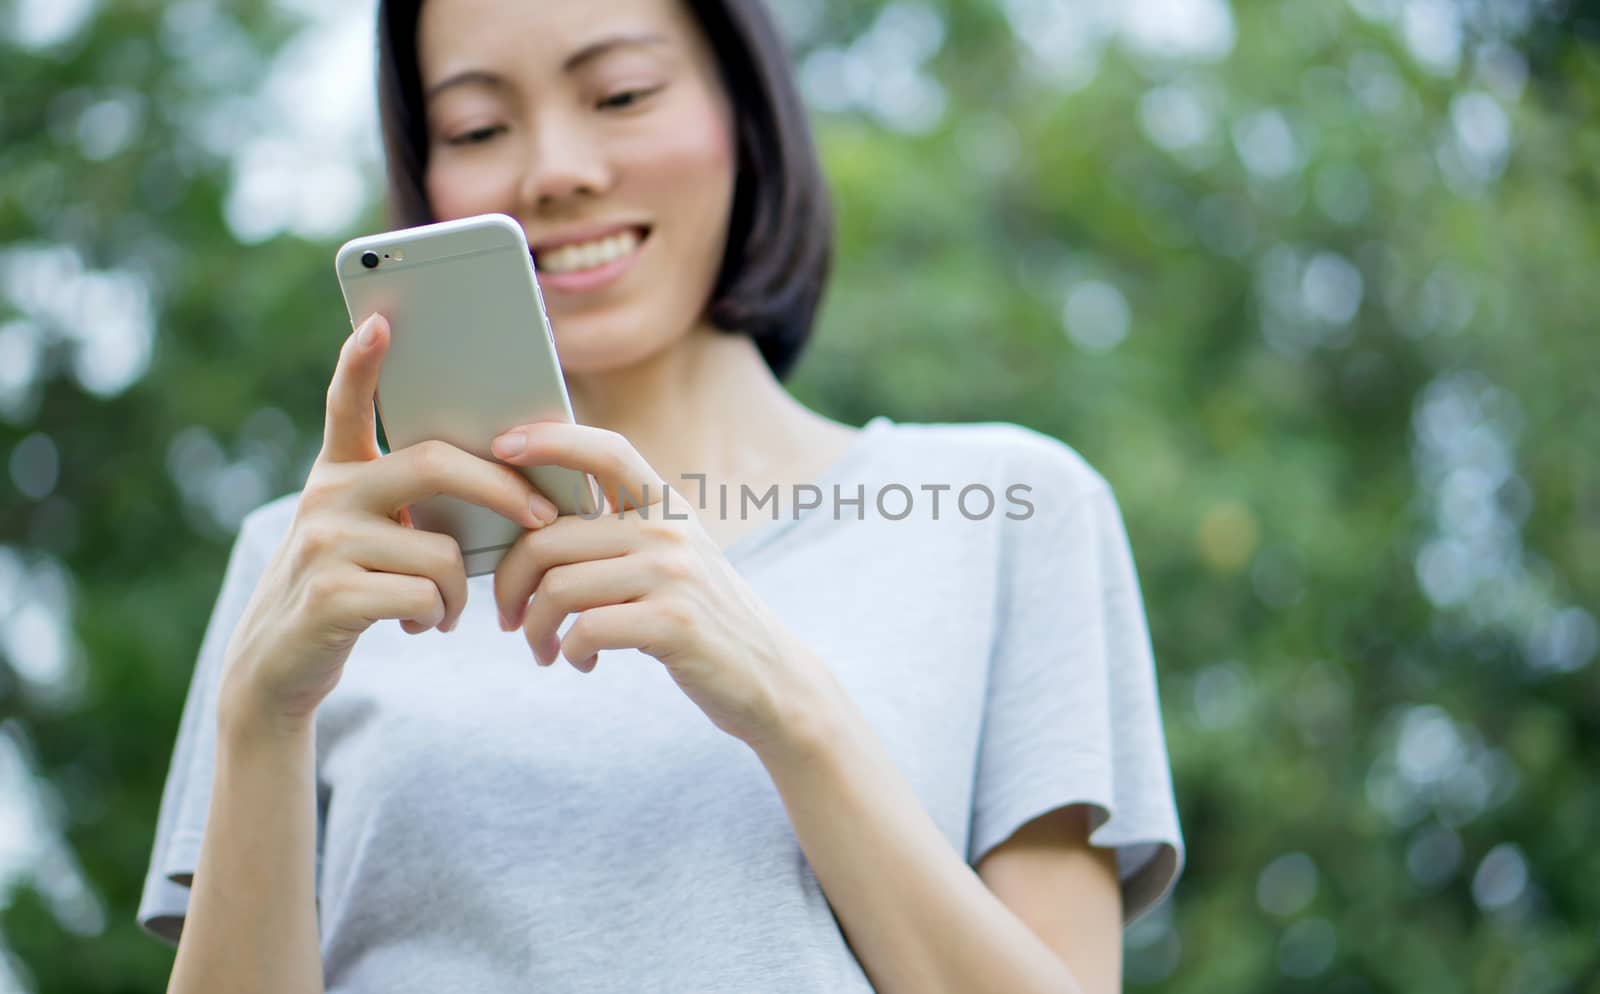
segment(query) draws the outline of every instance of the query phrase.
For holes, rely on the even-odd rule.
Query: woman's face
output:
[[[734,184],[733,119],[713,55],[683,0],[428,0],[421,7],[417,43],[429,144],[426,192],[438,220],[499,211],[520,220],[534,256],[563,364],[569,374],[627,366],[671,344],[701,320],[723,255]]]

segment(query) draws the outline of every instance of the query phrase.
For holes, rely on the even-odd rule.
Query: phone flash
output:
[[[397,249],[392,253],[392,258],[396,261],[404,261],[404,255],[403,250]]]

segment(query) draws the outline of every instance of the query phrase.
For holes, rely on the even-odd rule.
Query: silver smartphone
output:
[[[375,403],[390,451],[438,438],[487,460],[497,461],[488,447],[493,438],[509,428],[535,421],[574,419],[525,234],[517,222],[504,214],[486,214],[354,238],[336,252],[336,270],[352,326],[374,311],[384,315],[391,327],[391,343],[381,368]],[[439,495],[410,506],[414,526],[450,535],[460,544],[469,577],[491,572],[524,528],[496,512],[453,496]],[[599,506],[597,491],[587,473],[559,466],[516,467],[564,514],[594,514]]]

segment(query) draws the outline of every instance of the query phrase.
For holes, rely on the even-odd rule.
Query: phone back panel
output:
[[[391,452],[427,439],[441,439],[482,458],[498,462],[488,448],[492,439],[508,428],[537,420],[574,420],[525,237],[518,223],[504,215],[490,214],[358,238],[341,247],[335,262],[352,325],[376,311],[391,323],[391,344],[380,372],[376,406]],[[442,494],[410,507],[415,526],[451,535],[460,543],[470,576],[492,571],[507,547],[522,533],[523,527],[488,509]],[[564,513],[594,513],[597,496],[587,476],[565,467],[518,467]],[[380,265],[367,269],[360,260],[364,252],[377,252]]]

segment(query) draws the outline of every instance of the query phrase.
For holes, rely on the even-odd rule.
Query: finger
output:
[[[351,562],[370,571],[417,576],[430,580],[438,590],[446,612],[437,626],[443,631],[451,631],[465,610],[468,597],[468,586],[462,552],[456,540],[444,534],[389,524],[375,520],[351,523],[345,554]]]
[[[558,465],[591,474],[600,486],[611,508],[624,509],[657,503],[662,499],[666,484],[623,435],[608,429],[556,421],[544,421],[521,426],[498,436],[490,445],[494,455],[513,465]]]
[[[549,570],[563,564],[608,559],[626,554],[640,546],[640,536],[632,522],[611,517],[590,520],[568,515],[540,530],[521,535],[503,555],[494,572],[494,593],[500,616],[507,621],[506,630],[514,630],[521,622],[529,601]]]
[[[659,659],[671,650],[674,636],[662,614],[647,601],[638,600],[629,602],[596,607],[582,613],[559,642],[559,654],[576,665],[581,662],[586,665],[579,667],[585,672],[592,670],[594,663],[588,661],[604,649],[636,648]]]
[[[652,585],[637,557],[620,556],[616,558],[589,561],[558,566],[548,571],[529,605],[522,627],[525,637],[541,665],[553,663],[559,646],[558,629],[567,616],[605,605],[628,602],[647,593]]]
[[[339,462],[375,459],[381,454],[377,444],[374,402],[382,359],[389,341],[389,327],[382,315],[372,314],[367,317],[345,342],[327,392],[324,440],[320,456],[328,461]],[[371,335],[371,340],[365,343],[362,337]]]
[[[383,619],[410,620],[429,628],[436,626],[444,617],[444,604],[437,587],[430,579],[409,575],[368,571],[357,574],[332,597],[328,609],[345,618],[360,618],[370,624]]]
[[[518,470],[474,455],[442,440],[428,440],[395,451],[372,462],[364,471],[360,499],[362,506],[391,517],[404,508],[436,495],[453,496],[487,508],[530,529],[538,529],[557,518],[557,509]]]

